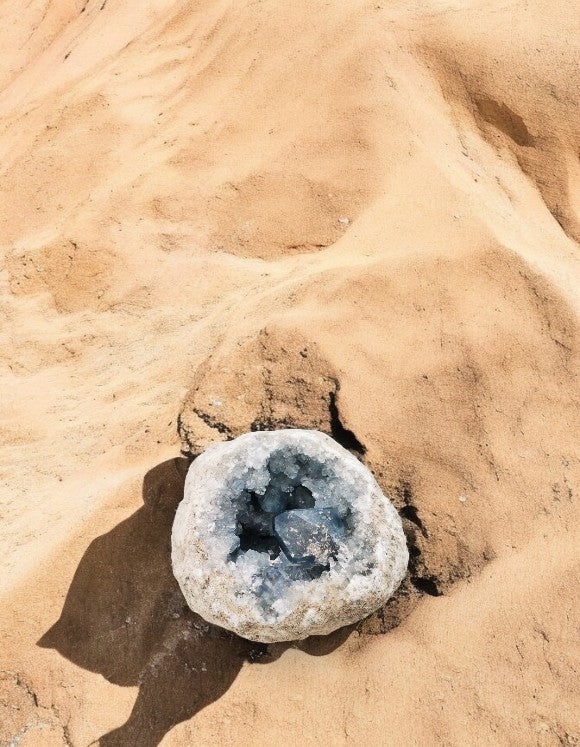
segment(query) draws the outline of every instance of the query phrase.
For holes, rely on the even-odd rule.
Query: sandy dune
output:
[[[575,745],[580,741],[579,531],[578,242],[580,238],[580,5],[562,0],[355,0],[331,3],[211,0],[5,0],[0,5],[0,295],[1,458],[0,745],[264,745]],[[355,629],[295,646],[251,644],[209,626],[187,610],[169,569],[169,530],[189,459],[212,442],[250,430],[291,425],[324,429],[363,458],[402,513],[412,553],[409,577],[391,604]]]

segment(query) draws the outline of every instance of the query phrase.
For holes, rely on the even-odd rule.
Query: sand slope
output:
[[[0,745],[270,744],[384,744],[573,745],[580,739],[578,612],[578,432],[578,241],[580,237],[579,5],[558,0],[309,3],[135,0],[8,0],[0,6],[0,294],[1,463]],[[400,509],[413,553],[409,577],[392,603],[354,630],[295,646],[262,647],[226,635],[188,612],[169,572],[169,530],[189,459],[210,443],[248,430],[289,425],[325,429],[363,458]]]

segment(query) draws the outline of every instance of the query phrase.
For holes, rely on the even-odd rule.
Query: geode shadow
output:
[[[143,483],[143,507],[107,533],[93,540],[84,554],[72,580],[60,618],[39,640],[38,646],[54,649],[79,666],[102,675],[110,682],[123,686],[140,686],[131,715],[125,724],[101,737],[100,744],[107,747],[135,745],[155,747],[176,724],[188,719],[223,695],[234,681],[245,661],[267,663],[279,657],[289,645],[294,645],[310,655],[325,655],[345,641],[353,628],[342,629],[328,636],[311,638],[297,644],[277,644],[272,648],[248,641],[206,622],[187,607],[171,569],[171,528],[176,508],[183,495],[184,480],[190,461],[177,457],[160,464],[146,474]]]

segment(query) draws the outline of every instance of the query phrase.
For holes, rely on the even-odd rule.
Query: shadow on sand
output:
[[[234,681],[244,662],[268,663],[279,657],[290,644],[277,644],[271,647],[251,642],[207,623],[188,608],[172,573],[170,555],[170,536],[174,513],[183,494],[183,485],[189,462],[183,458],[175,458],[158,465],[146,474],[143,484],[144,506],[107,533],[95,539],[87,549],[74,575],[60,618],[37,643],[42,647],[55,649],[77,665],[102,675],[113,684],[140,687],[131,715],[124,725],[100,737],[102,747],[138,745],[142,747],[155,747],[175,725],[190,718],[223,695]],[[345,641],[352,629],[348,627],[326,637],[314,637],[294,645],[311,655],[325,655]]]

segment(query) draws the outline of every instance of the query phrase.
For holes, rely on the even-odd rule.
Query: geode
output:
[[[172,533],[172,561],[174,574],[190,607],[205,619],[253,641],[268,642],[302,639],[310,635],[326,634],[365,617],[383,605],[395,591],[406,572],[408,552],[400,518],[392,503],[384,496],[369,470],[336,442],[322,432],[298,429],[248,433],[230,441],[212,446],[191,463],[185,483],[184,497],[177,510]]]

